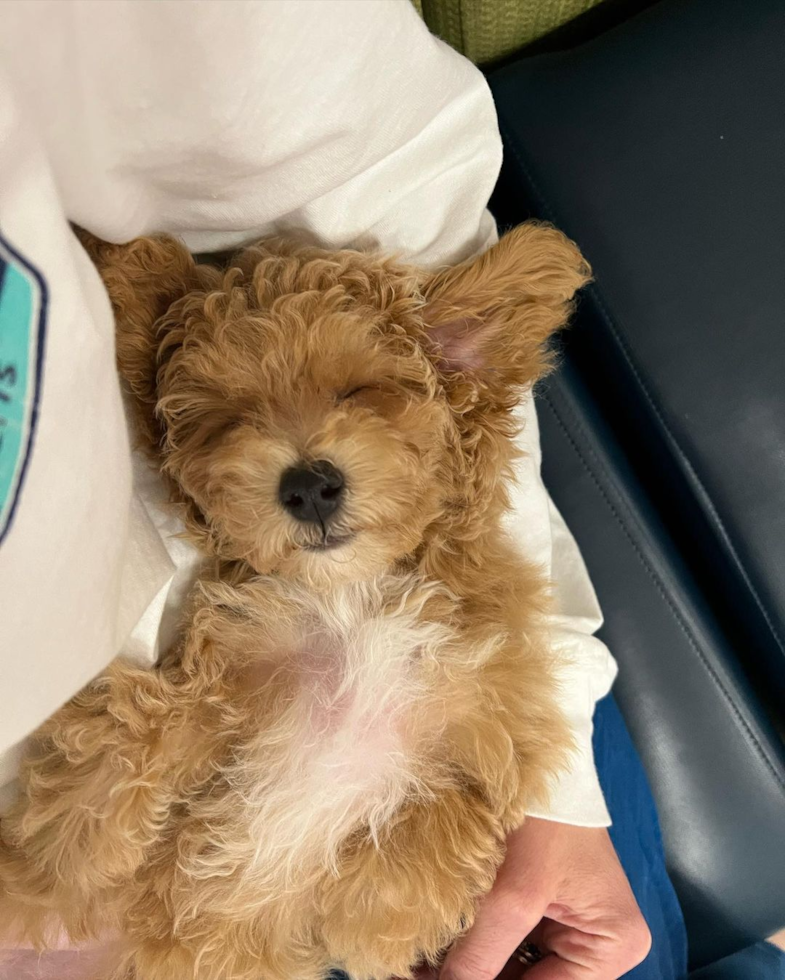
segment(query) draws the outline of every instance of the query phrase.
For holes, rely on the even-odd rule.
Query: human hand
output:
[[[605,828],[584,828],[531,817],[508,838],[507,853],[491,893],[482,901],[472,928],[448,952],[438,980],[491,980],[501,974],[504,980],[516,980],[525,972],[527,980],[616,980],[644,960],[651,946],[650,934]],[[537,946],[545,956],[538,964],[527,968],[511,958],[524,937]]]

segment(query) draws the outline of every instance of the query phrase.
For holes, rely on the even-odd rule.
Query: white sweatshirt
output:
[[[488,247],[497,234],[486,204],[501,165],[501,144],[491,95],[479,70],[427,32],[407,0],[112,0],[5,0],[0,35],[0,467],[0,783],[8,799],[25,737],[120,652],[150,665],[171,640],[177,613],[200,564],[196,551],[179,538],[178,518],[166,507],[157,475],[132,456],[114,363],[112,313],[100,280],[69,228],[70,220],[115,243],[160,230],[180,235],[194,251],[219,250],[291,228],[307,228],[331,248],[373,243],[427,267],[453,262]],[[553,577],[559,613],[553,620],[554,639],[570,656],[562,694],[579,745],[571,770],[555,785],[548,817],[570,823],[602,826],[609,822],[590,752],[594,702],[610,690],[615,662],[593,634],[602,619],[578,549],[542,486],[536,416],[530,400],[522,407],[524,458],[510,522],[522,550]]]

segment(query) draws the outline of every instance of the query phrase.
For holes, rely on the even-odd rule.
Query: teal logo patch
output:
[[[8,533],[19,501],[34,442],[42,377],[47,301],[46,285],[40,273],[0,235],[0,544]]]

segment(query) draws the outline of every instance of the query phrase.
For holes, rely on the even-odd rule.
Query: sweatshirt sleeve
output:
[[[535,402],[530,398],[519,408],[521,427],[519,446],[522,451],[517,467],[511,510],[508,516],[508,529],[526,557],[538,563],[551,582],[553,606],[550,625],[553,645],[559,655],[561,706],[573,730],[575,749],[569,766],[554,783],[548,809],[531,811],[530,815],[582,826],[607,826],[611,823],[597,775],[592,749],[593,717],[596,702],[608,694],[617,673],[616,663],[604,644],[592,634],[602,625],[602,615],[584,563],[577,545],[548,494],[541,479],[541,452]]]

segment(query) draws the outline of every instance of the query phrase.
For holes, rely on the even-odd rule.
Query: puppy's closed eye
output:
[[[377,390],[379,386],[367,384],[369,385],[359,385],[345,392],[339,393],[337,397],[339,402],[348,400],[359,394],[371,390]]]

